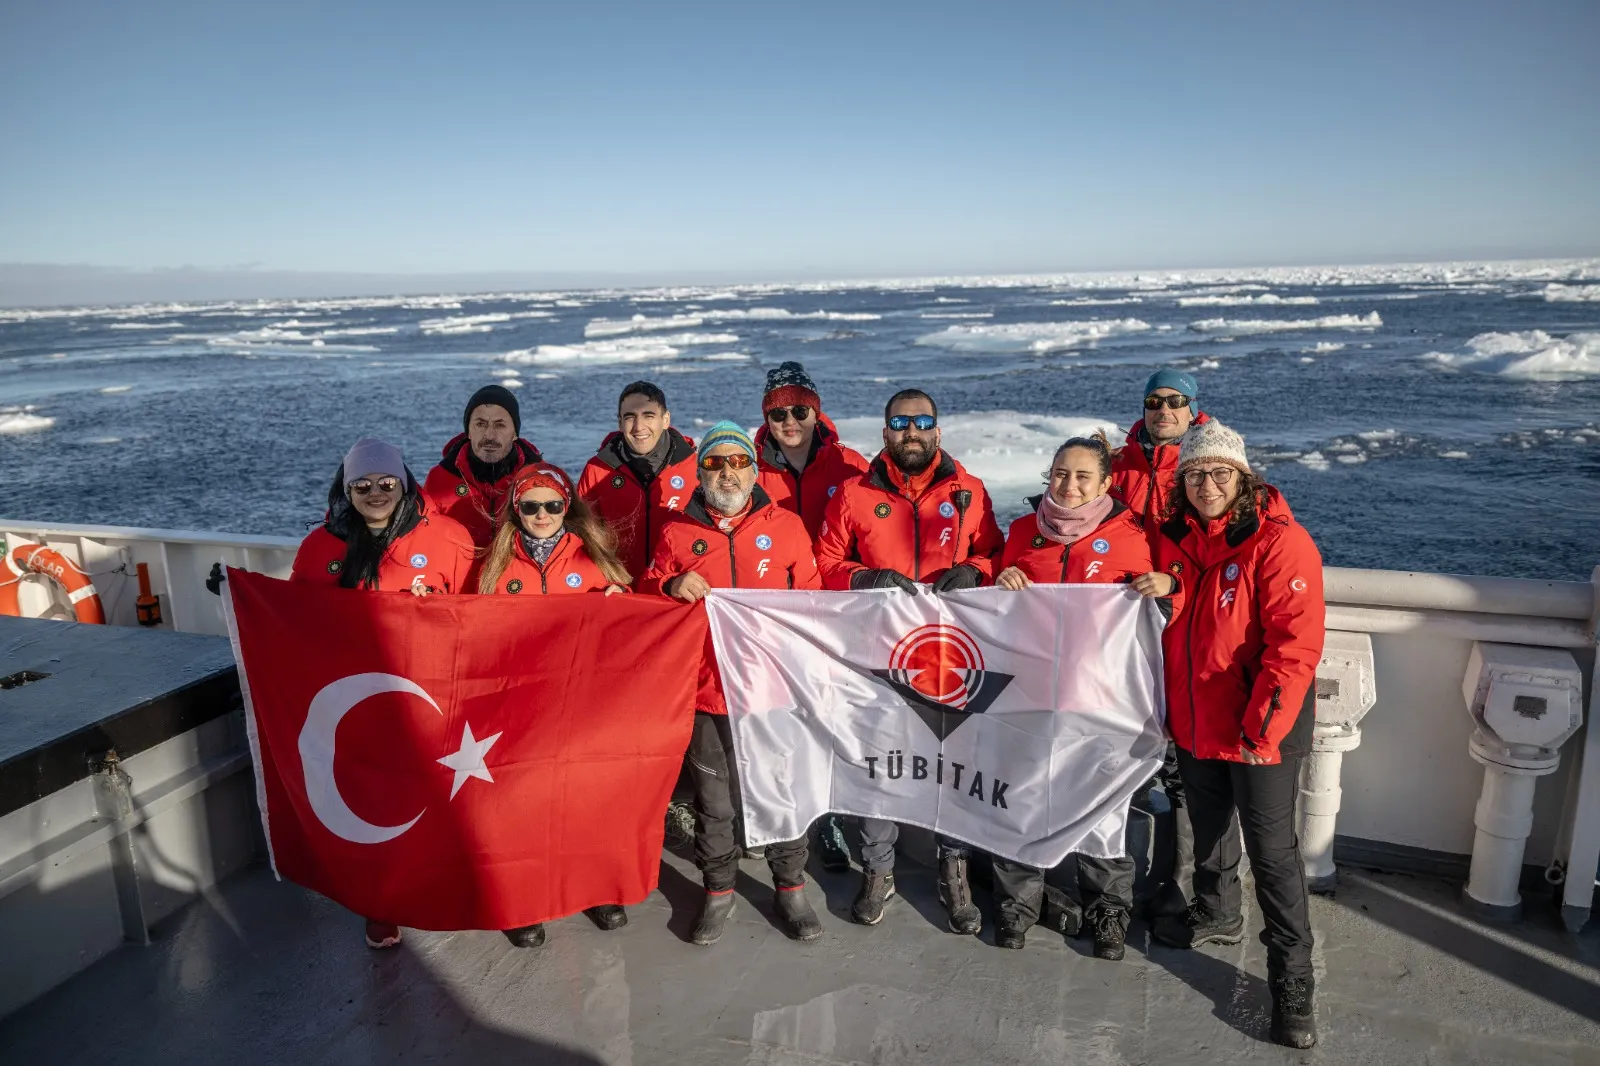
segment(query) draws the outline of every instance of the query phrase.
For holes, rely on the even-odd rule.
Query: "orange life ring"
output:
[[[32,572],[51,578],[64,590],[79,623],[102,624],[106,621],[103,606],[90,576],[59,552],[37,544],[25,544],[0,557],[13,577],[0,585],[0,615],[21,616],[19,592],[22,578]]]

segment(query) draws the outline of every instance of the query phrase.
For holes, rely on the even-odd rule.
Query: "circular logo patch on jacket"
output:
[[[1036,534],[1032,539],[1032,546],[1035,548],[1041,548],[1045,546],[1046,542],[1046,538],[1039,534]]]
[[[708,545],[706,541],[702,540],[697,540],[691,545],[691,550],[695,555],[700,556],[704,555],[708,549]]]
[[[513,578],[507,582],[505,588],[507,593],[515,594],[520,593],[523,587],[523,582],[519,579]]]
[[[673,475],[669,480],[671,487],[675,489],[682,489],[685,484],[684,478],[680,475]]]
[[[1094,551],[1099,554],[1105,554],[1109,552],[1110,546],[1109,542],[1105,538],[1100,538],[1093,541],[1091,546]]]
[[[875,507],[874,512],[877,517],[882,518],[887,518],[891,513],[891,506],[886,503],[880,503]]]
[[[581,575],[575,572],[570,572],[565,579],[565,583],[572,588],[578,588],[582,583],[582,579]]]
[[[327,573],[332,574],[338,574],[342,569],[342,560],[332,560],[327,565]]]
[[[463,483],[457,485],[456,490],[456,495],[459,497],[464,497],[468,495],[470,490],[467,484]]]
[[[421,553],[412,555],[409,561],[412,567],[420,569],[425,567],[429,561],[426,555]]]
[[[1173,561],[1169,567],[1169,571],[1174,574],[1181,574],[1183,571],[1183,565],[1181,561]]]
[[[755,546],[760,550],[764,551],[769,550],[772,546],[772,541],[769,535],[761,534],[755,540]]]
[[[830,499],[834,496],[838,489],[838,485],[833,485],[828,488],[827,495]]]
[[[951,502],[947,501],[940,504],[938,510],[941,517],[948,518],[953,517],[955,513],[954,505]]]
[[[613,488],[621,489],[625,483],[625,476],[618,474],[611,479],[611,484]]]
[[[1237,563],[1230,563],[1225,570],[1225,579],[1231,581],[1237,579],[1240,573],[1240,569]]]

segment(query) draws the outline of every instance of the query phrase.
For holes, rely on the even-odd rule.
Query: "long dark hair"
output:
[[[340,588],[377,588],[379,566],[389,547],[421,522],[424,508],[419,487],[408,468],[404,469],[405,492],[397,504],[385,529],[376,535],[369,529],[363,516],[356,510],[345,489],[342,463],[329,490],[327,517],[323,526],[346,543],[346,554],[337,580]]]
[[[1234,468],[1240,480],[1238,494],[1229,509],[1228,522],[1231,529],[1245,524],[1256,518],[1259,512],[1266,504],[1272,487],[1253,472],[1247,472]],[[1184,475],[1181,471],[1168,502],[1169,520],[1186,520],[1188,515],[1197,513],[1187,497]]]

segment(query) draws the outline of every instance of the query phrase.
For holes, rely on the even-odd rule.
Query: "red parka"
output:
[[[697,487],[697,457],[693,440],[668,427],[670,443],[664,465],[647,484],[629,462],[632,456],[620,431],[608,434],[596,455],[589,460],[579,478],[577,492],[611,528],[617,537],[619,559],[636,581],[652,558],[658,535],[671,513],[682,510]]]
[[[1241,744],[1271,763],[1308,751],[1314,716],[1314,680],[1326,633],[1322,560],[1310,535],[1293,517],[1277,490],[1269,490],[1269,499],[1253,519],[1230,529],[1224,519],[1206,524],[1190,513],[1165,522],[1157,538],[1157,568],[1176,577],[1181,585],[1180,606],[1164,634],[1168,728],[1175,742],[1198,758],[1241,761]]]
[[[826,588],[848,590],[854,573],[869,569],[893,569],[914,580],[931,583],[945,571],[958,564],[969,564],[981,574],[983,584],[991,583],[1005,542],[994,516],[991,500],[982,482],[941,449],[930,485],[914,500],[908,499],[896,485],[883,454],[871,461],[866,472],[842,485],[828,506],[815,548]]]
[[[418,583],[435,593],[464,593],[473,591],[469,583],[469,573],[474,563],[474,546],[465,529],[458,523],[443,515],[428,512],[425,500],[421,518],[416,526],[391,544],[379,564],[377,591],[403,591]],[[331,585],[338,583],[347,549],[345,541],[324,526],[314,530],[304,539],[293,562],[290,580]]]
[[[1032,582],[1050,584],[1095,583],[1127,583],[1154,568],[1148,539],[1143,525],[1135,514],[1120,502],[1114,502],[1112,512],[1093,532],[1067,546],[1048,540],[1040,532],[1037,516],[1038,496],[1027,501],[1035,509],[1017,519],[1010,525],[999,569],[1017,566]]]
[[[1142,420],[1129,429],[1125,444],[1113,459],[1111,494],[1126,504],[1145,524],[1153,539],[1158,526],[1168,516],[1170,496],[1176,487],[1181,440],[1153,446],[1149,457],[1144,450],[1144,424]],[[1201,412],[1195,415],[1192,425],[1209,421],[1208,414]]]
[[[831,420],[819,413],[815,429],[811,456],[804,469],[797,474],[784,458],[780,444],[765,425],[758,429],[754,439],[759,459],[759,483],[774,503],[799,515],[815,542],[828,504],[842,484],[867,470],[868,462],[860,453],[842,444]]]
[[[433,504],[435,511],[453,519],[465,528],[477,547],[487,547],[493,538],[498,515],[511,482],[511,473],[524,466],[542,461],[541,452],[527,440],[517,439],[512,448],[514,459],[505,477],[492,483],[484,482],[475,477],[468,459],[470,443],[467,434],[456,435],[444,448],[440,463],[431,469],[426,479],[424,492]]]
[[[687,572],[698,572],[712,588],[762,588],[817,590],[822,587],[808,534],[798,516],[774,505],[758,484],[753,490],[750,510],[728,532],[719,529],[700,492],[696,490],[683,512],[671,515],[661,533],[652,563],[639,582],[639,592],[664,594],[663,585]],[[700,676],[696,708],[713,714],[727,714],[711,638],[708,631]]]
[[[545,595],[602,592],[612,583],[588,554],[580,537],[567,529],[542,565],[533,560],[527,553],[520,536],[515,539],[512,557],[495,585],[494,593]],[[475,572],[473,588],[477,588]]]

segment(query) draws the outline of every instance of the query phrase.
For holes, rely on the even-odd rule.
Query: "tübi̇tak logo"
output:
[[[927,624],[914,629],[896,644],[890,656],[888,669],[871,671],[909,704],[942,742],[971,715],[984,713],[1012,680],[1014,676],[986,670],[981,649],[975,639],[959,627],[943,624]]]

